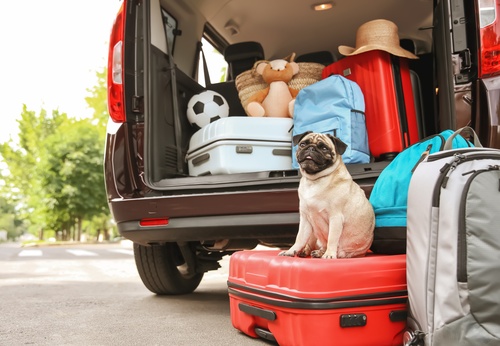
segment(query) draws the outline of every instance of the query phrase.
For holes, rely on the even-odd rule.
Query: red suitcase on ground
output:
[[[406,255],[385,256],[381,255],[369,255],[363,258],[329,260],[278,256],[278,251],[237,251],[230,258],[228,286],[230,301],[230,313],[233,326],[247,335],[276,341],[280,345],[386,346],[403,344],[403,334],[406,324],[406,307],[407,299],[406,276]]]
[[[374,50],[355,55],[345,57],[324,68],[322,77],[326,78],[333,74],[339,74],[355,82],[360,86],[365,98],[365,107],[366,123],[371,154],[378,159],[390,159],[405,148],[419,140],[419,132],[410,72],[407,59],[397,57],[380,50]]]

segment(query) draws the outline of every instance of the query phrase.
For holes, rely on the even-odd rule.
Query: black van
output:
[[[124,0],[111,32],[108,71],[108,106],[110,115],[104,165],[109,206],[121,235],[133,241],[137,267],[145,286],[155,294],[183,294],[196,289],[206,271],[217,269],[220,258],[237,250],[253,248],[259,244],[283,248],[293,244],[299,222],[297,189],[300,176],[294,169],[222,174],[190,175],[187,161],[190,139],[198,130],[187,118],[189,99],[205,90],[216,90],[229,104],[229,116],[246,116],[240,101],[235,81],[238,75],[252,68],[256,61],[283,58],[295,52],[297,61],[310,61],[327,65],[342,58],[338,50],[339,45],[355,46],[357,28],[364,23],[376,19],[387,19],[398,25],[400,45],[420,58],[410,62],[410,67],[419,82],[414,85],[422,138],[445,129],[456,129],[464,125],[472,125],[484,146],[500,148],[499,118],[500,110],[500,33],[499,6],[495,0],[360,0],[320,2],[308,0]],[[387,161],[373,160],[371,164],[347,165],[353,177],[369,196],[374,183]]]

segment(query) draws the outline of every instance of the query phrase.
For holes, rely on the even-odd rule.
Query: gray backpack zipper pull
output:
[[[443,180],[442,184],[442,188],[446,188],[447,184],[448,181],[451,174],[461,162],[465,159],[465,155],[458,153],[454,155],[454,160],[450,165],[446,174],[446,175]]]

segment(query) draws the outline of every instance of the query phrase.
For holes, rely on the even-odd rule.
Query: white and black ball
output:
[[[192,126],[196,128],[201,128],[221,118],[229,116],[229,107],[227,102],[221,94],[211,90],[207,90],[195,95],[189,100],[187,108],[187,117]]]

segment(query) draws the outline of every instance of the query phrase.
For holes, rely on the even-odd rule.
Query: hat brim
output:
[[[388,52],[393,55],[405,58],[414,59],[418,59],[418,57],[410,52],[400,47],[391,47],[380,45],[371,44],[373,45],[368,45],[362,46],[356,49],[352,47],[342,45],[338,47],[339,53],[345,56],[350,56],[355,55],[366,52],[376,50],[382,50]]]

